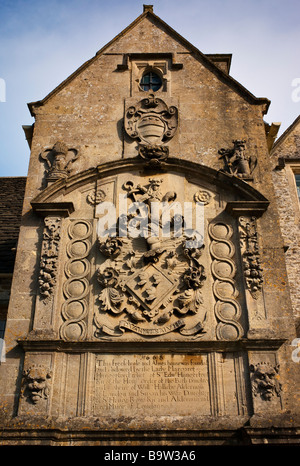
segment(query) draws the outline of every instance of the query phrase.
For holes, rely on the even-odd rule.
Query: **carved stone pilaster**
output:
[[[44,222],[43,240],[42,244],[40,265],[39,282],[40,295],[45,303],[51,299],[56,281],[57,266],[61,228],[61,217],[45,217]]]
[[[263,280],[263,274],[259,252],[257,232],[256,217],[243,217],[245,216],[239,218],[239,226],[240,244],[243,264],[244,274],[246,286],[254,299],[257,299],[262,288]]]

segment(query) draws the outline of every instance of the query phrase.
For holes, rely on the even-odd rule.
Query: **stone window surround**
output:
[[[117,71],[125,71],[129,70],[131,75],[131,96],[139,95],[146,92],[141,88],[140,83],[142,76],[148,71],[156,72],[161,78],[163,83],[160,89],[154,93],[158,95],[161,94],[167,96],[171,95],[171,71],[181,70],[183,67],[182,63],[178,63],[177,58],[177,53],[131,53],[129,54],[123,54],[123,58],[122,63],[117,66]]]

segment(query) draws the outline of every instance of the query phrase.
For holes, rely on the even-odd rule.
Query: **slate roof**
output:
[[[0,177],[0,273],[12,273],[15,260],[15,249],[17,245],[21,220],[22,209],[26,182],[26,177]]]

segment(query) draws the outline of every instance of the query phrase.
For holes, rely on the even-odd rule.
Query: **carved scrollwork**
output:
[[[64,321],[60,329],[60,333],[63,339],[68,340],[81,340],[85,338],[87,330],[86,319],[88,312],[88,297],[90,286],[89,282],[87,278],[90,273],[90,264],[88,257],[91,247],[91,243],[89,239],[92,233],[92,227],[90,222],[86,220],[75,220],[70,223],[68,230],[70,240],[67,245],[67,251],[68,259],[65,265],[65,274],[67,279],[63,286],[63,290],[66,300],[62,307],[62,316]]]

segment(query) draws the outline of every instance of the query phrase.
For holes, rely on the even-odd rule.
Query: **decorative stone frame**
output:
[[[156,95],[171,96],[171,71],[182,70],[183,65],[177,62],[177,53],[158,53],[154,54],[148,53],[137,54],[133,53],[134,54],[124,54],[123,56],[122,63],[117,64],[117,71],[122,72],[130,70],[131,74],[131,97],[147,93],[140,87],[141,78],[146,72],[151,71],[156,73],[162,78],[162,85],[160,89],[156,91]]]
[[[161,78],[162,82],[162,86],[154,93],[166,93],[169,95],[168,91],[170,87],[170,81],[169,60],[146,60],[134,60],[132,63],[132,84],[133,94],[140,93],[146,94],[140,85],[141,80],[144,74],[151,72],[155,73]]]

